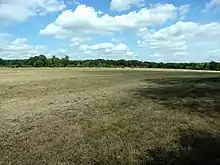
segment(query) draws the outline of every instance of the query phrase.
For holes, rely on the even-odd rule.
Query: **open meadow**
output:
[[[0,73],[0,165],[48,165],[109,164],[131,164],[154,165],[158,164],[177,165],[195,164],[206,165],[220,165],[220,73],[201,72],[167,71],[140,69],[113,69],[69,68],[13,69],[1,68]]]

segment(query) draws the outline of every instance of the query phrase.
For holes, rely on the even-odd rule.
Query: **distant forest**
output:
[[[0,58],[0,67],[9,67],[13,68],[20,67],[103,67],[114,68],[118,67],[122,68],[126,67],[137,68],[163,68],[182,69],[186,69],[207,70],[220,70],[220,63],[212,61],[211,62],[197,63],[166,63],[160,62],[160,63],[144,61],[132,60],[108,60],[102,59],[90,60],[70,60],[68,56],[66,56],[63,58],[58,58],[54,56],[52,58],[48,58],[47,59],[45,55],[40,55],[38,56],[28,58],[30,59],[25,59],[5,60]]]

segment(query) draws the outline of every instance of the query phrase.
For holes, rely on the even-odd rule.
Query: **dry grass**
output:
[[[71,164],[220,164],[220,112],[219,108],[220,90],[220,78],[218,73],[170,72],[152,71],[129,69],[70,69],[0,69],[0,164],[26,165],[33,164],[66,165]]]

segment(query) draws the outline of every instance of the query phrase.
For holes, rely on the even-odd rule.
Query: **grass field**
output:
[[[211,165],[220,164],[220,73],[169,71],[163,71],[127,69],[82,69],[0,69],[0,164],[7,165],[40,165],[44,164],[53,165],[98,164],[153,164],[170,164],[183,165],[190,164]]]

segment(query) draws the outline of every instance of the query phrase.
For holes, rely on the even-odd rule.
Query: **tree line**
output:
[[[0,67],[9,67],[13,68],[18,67],[103,67],[114,68],[118,67],[125,68],[123,67],[140,68],[163,68],[182,69],[186,69],[207,70],[220,70],[220,63],[212,61],[211,62],[197,63],[168,63],[158,62],[160,63],[144,61],[132,60],[107,60],[103,59],[87,60],[70,60],[68,56],[66,56],[62,58],[58,58],[55,56],[51,57],[53,58],[48,58],[47,59],[45,55],[41,55],[37,56],[31,57],[28,59],[23,59],[5,60],[0,58]]]

